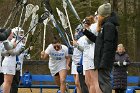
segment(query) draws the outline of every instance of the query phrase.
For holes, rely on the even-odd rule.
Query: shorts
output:
[[[75,62],[72,62],[71,69],[71,74],[78,74],[77,70],[77,66],[73,63]]]
[[[14,66],[3,66],[2,69],[3,74],[15,75],[16,71],[16,67]]]
[[[66,62],[61,62],[54,65],[50,66],[49,67],[50,71],[52,76],[56,76],[54,75],[56,74],[62,70],[65,69],[66,71]]]
[[[85,61],[83,63],[83,70],[85,71],[86,70],[95,69],[94,64],[94,62],[92,58],[91,60]]]

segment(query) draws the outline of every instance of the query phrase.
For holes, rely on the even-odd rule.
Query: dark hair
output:
[[[60,38],[59,38],[55,36],[54,37],[54,38],[52,42],[53,44],[60,43],[61,43]]]
[[[1,28],[0,31],[2,33],[7,30],[3,28]]]

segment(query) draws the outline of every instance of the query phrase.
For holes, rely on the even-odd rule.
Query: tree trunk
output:
[[[118,0],[113,0],[113,11],[118,12]]]
[[[140,42],[139,44],[140,40],[140,30],[139,32],[140,27],[139,29],[140,21],[139,22],[140,18],[140,0],[137,0],[137,6],[138,6],[136,18],[136,33],[137,37],[136,35],[137,41],[137,50],[135,51],[137,51],[136,55],[137,53],[136,61],[140,61],[140,56],[139,58],[140,52]]]
[[[123,30],[126,38],[125,39],[125,43],[126,47],[128,44],[127,35],[128,37],[127,33],[128,35],[127,30],[127,0],[124,0],[124,9],[123,14],[124,12],[123,17],[123,27],[124,25],[123,29],[125,30]]]

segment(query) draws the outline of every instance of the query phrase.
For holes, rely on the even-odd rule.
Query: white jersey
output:
[[[82,52],[75,47],[74,48],[72,58],[72,60],[74,63],[75,64],[79,63],[82,53]],[[83,40],[79,38],[77,42],[80,46],[84,46],[84,41]]]
[[[2,63],[2,66],[10,66],[8,67],[12,66],[16,66],[16,56],[5,56]],[[17,46],[15,49],[12,50],[15,51],[17,50]],[[5,51],[7,50],[2,49]],[[9,42],[10,42],[10,41],[9,40]]]
[[[45,51],[45,53],[49,55],[49,67],[50,71],[53,76],[61,70],[64,69],[66,69],[66,58],[64,57],[68,56],[68,48],[64,45],[60,45],[62,46],[61,50],[57,51],[55,50],[52,44],[50,44]]]
[[[75,47],[73,51],[72,59],[72,63],[71,67],[72,65],[71,70],[71,74],[78,74],[77,69],[77,65],[80,61],[82,54],[82,52]],[[83,40],[79,38],[77,41],[77,42],[80,46],[84,46],[84,41]]]
[[[23,63],[25,52],[24,51],[18,56],[19,59],[19,61],[22,65]],[[24,46],[26,46],[21,42],[20,41],[18,48],[19,46],[19,49]]]
[[[87,41],[87,37],[85,36],[84,36],[79,39],[82,39],[84,46],[83,44],[84,49],[83,54],[83,62],[86,62],[84,61],[88,62],[89,57],[88,59],[89,56],[88,55],[90,51],[89,52],[90,48],[90,45]]]
[[[94,55],[95,43],[91,43],[93,44],[90,44],[90,49],[88,50],[92,52],[89,52],[88,57],[89,55],[90,60],[94,60]],[[92,33],[96,35],[97,36],[98,35],[97,28],[97,24],[99,23],[93,23],[95,24],[91,24],[90,28]]]
[[[93,42],[91,43],[87,42],[87,37],[84,37],[86,41],[85,41],[84,45],[83,58],[83,69],[85,70],[94,69],[94,55],[95,43]],[[97,37],[98,33],[97,30],[96,32],[97,24],[98,23],[95,23],[91,25],[90,28],[91,32],[95,34]]]
[[[90,28],[92,33],[93,33],[97,36],[98,35],[97,28],[98,23],[93,23],[95,24],[91,24]]]
[[[24,57],[26,53],[24,51],[18,56],[19,60],[19,61],[21,64],[20,76],[22,76],[22,72],[23,64]],[[23,47],[24,46],[25,46],[21,41],[19,44],[19,48]]]
[[[2,66],[2,70],[4,74],[10,74],[15,75],[16,69],[16,65],[17,61],[16,60],[16,56],[10,56],[12,55],[8,56],[5,56],[4,60],[3,58]],[[20,49],[21,47],[21,46],[19,43],[14,50],[13,48],[13,51],[16,51]],[[5,51],[6,51],[6,50],[5,49]]]

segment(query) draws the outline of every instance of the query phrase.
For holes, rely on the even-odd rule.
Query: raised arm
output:
[[[42,51],[41,54],[41,59],[45,59],[49,57],[49,54],[45,53],[45,51]]]
[[[86,29],[84,31],[83,29],[83,34],[91,41],[95,43],[96,39],[97,36],[90,31]]]

